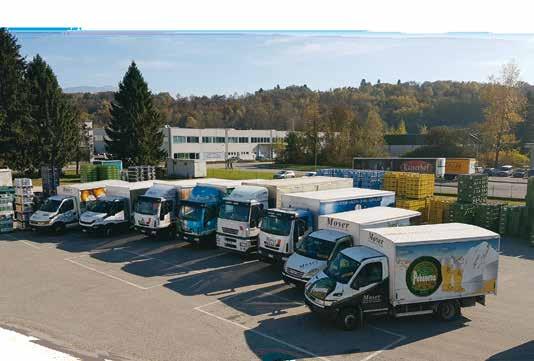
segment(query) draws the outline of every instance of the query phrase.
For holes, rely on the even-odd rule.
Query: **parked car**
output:
[[[295,174],[294,171],[288,170],[282,170],[278,172],[272,177],[275,179],[282,179],[291,178],[295,178]]]
[[[306,177],[310,177],[317,176],[317,172],[313,171],[309,171],[307,172],[302,176]]]
[[[502,177],[508,177],[512,176],[513,172],[513,166],[509,165],[505,165],[498,168],[494,173],[495,176]]]
[[[486,168],[483,170],[483,174],[488,174],[486,175],[491,176],[495,175],[496,169],[494,168]]]
[[[512,177],[515,178],[526,178],[528,174],[527,170],[525,169],[517,169],[513,172]]]

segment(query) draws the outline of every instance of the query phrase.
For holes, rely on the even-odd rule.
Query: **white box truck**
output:
[[[317,225],[319,215],[329,214],[353,210],[382,206],[386,207],[395,205],[395,192],[382,190],[378,190],[359,188],[345,188],[339,189],[309,192],[282,194],[282,207],[309,209],[314,215],[314,221]]]
[[[84,232],[97,232],[109,236],[120,230],[127,230],[133,223],[134,206],[139,196],[144,194],[149,187],[153,186],[154,181],[133,182],[128,182],[123,185],[111,185],[106,187],[106,195],[89,204],[84,212],[80,216],[79,224]]]
[[[372,314],[383,314],[398,317],[426,314],[435,314],[443,320],[451,320],[460,315],[461,307],[473,306],[477,303],[485,305],[485,295],[497,293],[500,236],[494,232],[472,225],[452,223],[444,224],[372,229],[363,231],[359,246],[347,248],[337,253],[325,269],[316,275],[305,286],[305,302],[313,312],[336,321],[340,327],[348,330],[362,325],[365,316]]]
[[[271,179],[269,180],[259,179],[244,181],[242,185],[251,185],[265,187],[269,193],[269,208],[282,207],[282,194],[293,193],[308,192],[333,189],[348,188],[352,187],[353,183],[352,179],[332,177],[315,176],[317,177],[302,177],[282,179]]]
[[[321,215],[318,222],[320,230],[312,233],[296,245],[295,252],[287,260],[282,271],[282,275],[285,282],[300,286],[307,282],[311,277],[326,267],[328,260],[332,259],[342,249],[359,244],[361,235],[363,229],[383,227],[397,227],[409,225],[422,214],[416,211],[390,207],[376,207],[326,215]]]
[[[174,181],[156,181],[143,195],[139,196],[134,213],[134,227],[140,232],[152,236],[156,236],[160,235],[170,239],[174,237],[175,233],[175,225],[177,217],[179,200],[187,200],[193,187],[197,184],[197,180],[178,180]]]
[[[128,183],[120,180],[104,180],[102,181],[61,185],[57,189],[57,194],[48,198],[41,206],[30,218],[30,227],[35,230],[52,230],[56,232],[62,231],[68,227],[78,226],[79,218],[80,214],[84,212],[89,203],[95,201],[106,194],[106,187],[113,185],[122,185]]]

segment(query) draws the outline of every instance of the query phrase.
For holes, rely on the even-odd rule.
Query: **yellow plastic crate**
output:
[[[428,203],[428,223],[435,224],[444,223],[446,220],[446,215],[450,206],[454,202],[447,200],[436,198],[429,198]]]
[[[384,189],[386,190],[395,191],[398,197],[417,199],[424,199],[433,195],[435,186],[435,182],[434,175],[430,174],[424,174],[404,172],[386,172],[384,178]]]
[[[396,207],[411,210],[418,211],[424,214],[426,206],[426,199],[397,199],[396,203]]]

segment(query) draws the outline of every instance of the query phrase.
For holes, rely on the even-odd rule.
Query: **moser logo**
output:
[[[327,224],[330,226],[341,229],[348,229],[349,225],[349,223],[347,222],[343,222],[334,218],[327,218]]]
[[[433,257],[424,256],[416,259],[409,266],[406,273],[406,281],[408,289],[416,296],[424,297],[433,294],[438,289],[442,282],[441,265],[439,261]]]
[[[365,294],[362,299],[362,303],[366,304],[371,303],[378,303],[382,301],[382,299],[381,295],[371,295]]]
[[[370,233],[370,242],[371,242],[381,247],[383,247],[383,244],[384,240],[375,234],[374,233]]]

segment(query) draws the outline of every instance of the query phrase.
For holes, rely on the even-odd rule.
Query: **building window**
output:
[[[225,137],[215,137],[215,142],[218,143],[225,143]]]
[[[249,143],[249,138],[247,137],[239,137],[239,143]]]
[[[202,139],[202,143],[213,143],[213,138],[215,137],[211,137],[203,136]]]
[[[174,153],[173,155],[174,159],[200,159],[200,153]]]
[[[199,143],[199,137],[189,136],[187,138],[187,143]]]
[[[238,137],[228,137],[228,143],[238,143]]]
[[[185,143],[186,141],[186,137],[182,136],[173,136],[173,143],[177,144],[178,143]]]

